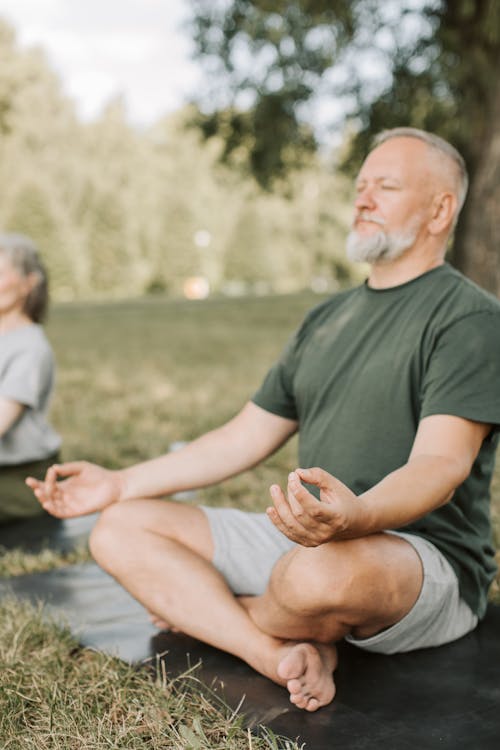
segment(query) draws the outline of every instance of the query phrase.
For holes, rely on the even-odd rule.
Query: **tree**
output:
[[[265,0],[230,0],[223,2],[193,0],[194,20],[193,31],[199,57],[207,62],[211,73],[217,73],[230,97],[225,102],[210,94],[219,107],[205,115],[201,124],[206,134],[217,132],[226,139],[225,158],[245,146],[249,154],[249,167],[259,182],[266,185],[299,162],[298,155],[315,144],[304,120],[304,108],[319,89],[333,97],[344,96],[351,107],[347,112],[356,134],[349,141],[347,168],[354,170],[375,131],[400,125],[411,125],[431,130],[450,140],[464,153],[471,176],[470,196],[460,222],[452,257],[455,264],[492,292],[500,293],[500,254],[494,240],[500,236],[500,118],[500,83],[497,75],[500,61],[500,3],[493,0],[396,0],[382,4],[369,0],[329,3],[323,0],[296,0],[276,2]]]
[[[92,123],[79,122],[71,102],[62,95],[60,84],[40,51],[19,49],[13,31],[0,18],[0,179],[3,191],[0,206],[1,229],[29,233],[40,248],[49,273],[54,299],[113,297],[160,291],[182,295],[187,277],[205,276],[213,292],[227,290],[227,282],[245,278],[254,286],[285,292],[302,288],[320,277],[324,283],[333,285],[344,268],[337,265],[333,250],[338,233],[345,234],[345,191],[329,176],[327,168],[311,157],[297,180],[297,190],[290,196],[266,193],[242,170],[227,169],[218,159],[223,142],[220,137],[205,141],[198,131],[185,125],[193,118],[194,109],[189,106],[143,130],[134,129],[128,122],[121,98],[112,99]],[[325,220],[324,201],[334,205],[335,221]],[[301,189],[309,181],[317,191],[309,198]],[[318,225],[310,217],[319,216]],[[240,254],[248,252],[242,263]]]

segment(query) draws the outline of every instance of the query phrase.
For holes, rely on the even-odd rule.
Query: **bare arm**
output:
[[[12,400],[0,397],[0,437],[4,435],[17,420],[19,418],[26,407],[24,405]]]
[[[121,500],[142,497],[151,497],[214,484],[244,471],[256,465],[276,451],[297,429],[297,422],[273,414],[249,402],[235,417],[222,426],[205,434],[180,450],[121,471],[122,487]]]
[[[399,527],[419,518],[450,500],[455,490],[469,475],[482,443],[491,430],[491,425],[475,422],[452,416],[436,415],[423,419],[419,427],[409,459],[406,465],[392,473],[360,497],[366,510],[367,531]]]
[[[270,518],[280,530],[292,539],[306,546],[315,546],[330,540],[358,537],[386,529],[403,526],[423,516],[451,499],[456,488],[467,478],[483,441],[490,431],[492,426],[446,415],[435,415],[423,419],[419,426],[412,450],[407,463],[387,476],[368,491],[357,497],[341,482],[321,469],[298,469],[290,475],[286,497],[279,487],[274,486],[270,489],[275,506],[267,510]],[[317,501],[301,484],[301,480],[319,486],[321,502]]]
[[[59,517],[70,517],[101,510],[112,503],[130,499],[166,495],[189,489],[210,485],[251,468],[278,449],[297,430],[297,422],[271,414],[249,401],[238,415],[222,426],[206,434],[179,450],[120,471],[110,471],[96,465],[85,462],[76,462],[50,467],[44,482],[28,477],[27,483],[47,511]],[[64,477],[63,481],[57,482],[58,477]]]

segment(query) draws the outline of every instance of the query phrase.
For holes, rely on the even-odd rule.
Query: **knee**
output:
[[[353,568],[334,544],[313,548],[297,547],[281,559],[273,571],[269,586],[270,592],[284,609],[295,612],[299,611],[304,614],[315,614],[322,611],[333,611],[341,608],[355,585],[355,573]]]
[[[119,546],[123,549],[126,542],[126,528],[129,521],[130,511],[128,507],[128,503],[124,502],[111,505],[102,511],[90,535],[89,542],[89,548],[93,558],[104,567],[108,567],[107,564],[116,554],[117,547]]]

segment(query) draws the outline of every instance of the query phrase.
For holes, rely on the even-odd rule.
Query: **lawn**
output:
[[[273,298],[176,302],[155,298],[122,303],[65,305],[54,307],[47,328],[58,361],[58,381],[51,419],[63,437],[63,459],[86,458],[115,468],[160,454],[176,441],[187,440],[231,417],[253,393],[267,369],[306,310],[319,299],[308,294]],[[78,648],[71,635],[42,618],[41,613],[10,599],[0,604],[0,745],[4,749],[70,750],[84,748],[223,748],[227,749],[297,747],[267,734],[257,737],[249,735],[230,711],[198,684],[195,672],[170,683],[166,678],[156,682],[113,658]],[[294,462],[295,447],[292,443],[256,470],[196,495],[205,503],[237,504],[251,509],[265,507],[271,481],[283,481]],[[0,556],[0,574],[5,576],[49,568],[84,559],[87,552],[80,550],[65,559],[48,550],[32,556],[15,549]]]
[[[52,421],[63,436],[65,460],[83,458],[116,468],[166,452],[173,442],[188,440],[232,417],[251,395],[307,309],[321,300],[310,293],[298,295],[267,298],[219,299],[196,302],[167,300],[159,297],[121,303],[60,305],[53,308],[47,328],[58,362],[58,384],[52,412]],[[259,748],[286,747],[271,736],[251,737],[227,709],[200,688],[193,673],[171,682],[165,679],[155,682],[115,659],[79,648],[68,633],[45,621],[37,611],[9,599],[0,605],[0,737],[3,747],[15,750],[29,748],[60,750],[114,748]],[[295,461],[294,439],[265,464],[218,487],[197,492],[196,501],[258,510],[266,506],[269,484],[284,481]],[[26,570],[40,570],[85,558],[84,550],[67,560],[47,551],[34,557],[15,550],[0,557],[0,575],[16,575]],[[498,542],[500,538],[500,472],[497,467],[492,508]],[[498,599],[498,581],[492,594]]]

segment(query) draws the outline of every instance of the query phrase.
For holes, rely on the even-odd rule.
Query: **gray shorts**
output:
[[[457,577],[449,563],[434,545],[421,537],[399,532],[387,531],[408,541],[415,549],[421,560],[424,573],[423,585],[418,598],[411,610],[396,624],[369,638],[359,640],[347,635],[345,639],[366,650],[388,654],[441,645],[461,637],[477,626],[478,618],[460,597]],[[275,564],[282,555],[295,547],[294,543],[277,530],[265,514],[244,512],[236,509],[202,507],[209,521],[214,544],[213,564],[225,578],[232,591],[238,595],[258,595],[264,592]]]

